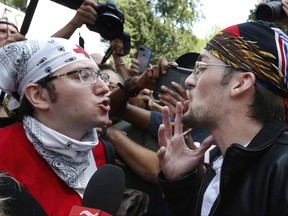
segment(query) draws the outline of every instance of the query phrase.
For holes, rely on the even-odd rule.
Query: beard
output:
[[[215,109],[211,109],[208,107],[202,107],[194,108],[194,109],[190,107],[186,113],[182,116],[182,123],[186,126],[192,128],[201,128],[210,130],[216,127],[217,123],[217,119]]]

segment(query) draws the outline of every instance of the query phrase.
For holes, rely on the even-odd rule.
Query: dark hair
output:
[[[247,115],[254,120],[261,123],[266,124],[273,121],[278,120],[284,121],[285,119],[285,107],[284,102],[282,97],[277,95],[263,87],[256,82],[254,86],[255,86],[254,102],[253,103],[249,105],[249,111]],[[235,69],[231,68],[226,68],[225,72],[224,73],[222,81],[222,85],[227,85],[233,76],[236,71]]]
[[[118,73],[114,67],[112,65],[104,63],[105,64],[99,64],[98,66],[101,71],[104,70],[110,70],[114,72],[118,75],[118,77],[121,82],[122,85],[124,83],[124,79],[121,73]]]
[[[34,112],[35,111],[33,106],[24,94],[24,95],[21,102],[20,107],[20,113],[22,117],[25,115],[33,116]],[[41,79],[43,80],[39,80],[36,84],[40,85],[42,88],[46,88],[48,92],[50,99],[52,102],[56,102],[57,100],[57,95],[55,91],[55,87],[53,83],[54,82],[45,82],[45,79]],[[45,78],[47,78],[46,76]]]
[[[5,173],[4,174],[1,170],[0,175],[0,192],[1,190],[0,199],[0,215],[16,215],[15,212],[14,206],[15,194],[16,193],[21,191],[21,188],[17,180]]]
[[[225,67],[222,81],[221,82],[222,86],[223,84],[224,86],[228,84],[232,78],[234,74],[235,71],[236,73],[236,70],[230,67]]]
[[[116,72],[116,69],[112,66],[108,64],[104,64],[106,63],[102,64],[99,64],[98,66],[101,71],[104,70],[110,70]]]
[[[19,110],[20,108],[20,113],[22,117],[26,115],[33,116],[34,112],[34,108],[28,99],[27,99],[25,95],[24,95],[21,102],[20,106]]]
[[[257,121],[261,122],[265,124],[276,120],[280,120],[284,121],[285,119],[285,107],[284,102],[282,97],[275,94],[256,83],[255,86],[254,102],[250,105],[250,111],[249,116]]]

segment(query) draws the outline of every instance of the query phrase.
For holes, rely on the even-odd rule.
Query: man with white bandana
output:
[[[108,115],[110,107],[116,109],[122,103],[126,103],[128,98],[127,94],[128,90],[134,94],[146,86],[155,85],[155,81],[159,74],[159,66],[154,66],[138,77],[124,82],[124,86],[111,94],[109,99],[107,95],[108,91],[109,75],[101,72],[91,57],[84,49],[62,38],[50,38],[46,40],[29,40],[12,43],[0,48],[0,89],[13,96],[8,105],[9,110],[19,108],[24,120],[0,129],[0,169],[16,179],[40,204],[48,215],[67,215],[73,205],[81,205],[83,193],[91,176],[102,164],[115,162],[113,156],[114,148],[100,141],[95,128],[111,124]]]
[[[108,74],[100,73],[98,67],[93,60],[84,50],[65,39],[53,38],[44,41],[30,40],[12,43],[0,48],[0,67],[1,71],[0,80],[0,89],[13,95],[13,99],[8,105],[10,109],[20,108],[23,113],[23,121],[4,128],[0,132],[1,136],[0,147],[1,156],[0,169],[18,180],[20,184],[30,192],[45,210],[48,215],[68,215],[72,205],[81,205],[81,198],[88,181],[95,171],[106,162],[105,150],[103,144],[99,142],[95,127],[107,125],[109,121],[108,114],[110,109],[107,83],[109,79]]]

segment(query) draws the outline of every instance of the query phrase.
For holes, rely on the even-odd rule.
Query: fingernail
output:
[[[161,89],[164,90],[168,89],[167,88],[166,86],[162,85],[161,84]]]

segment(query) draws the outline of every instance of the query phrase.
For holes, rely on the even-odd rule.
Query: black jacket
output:
[[[220,178],[220,190],[219,195],[214,204],[209,215],[230,216],[264,216],[268,215],[275,216],[288,215],[288,132],[286,132],[286,126],[284,122],[275,122],[265,126],[253,139],[247,148],[237,144],[232,144],[227,150],[225,154],[222,166]],[[159,176],[160,185],[164,193],[166,199],[175,216],[188,215],[200,215],[203,197],[203,195],[209,183],[212,179],[211,174],[213,170],[210,165],[207,171],[204,179],[201,183],[197,177],[196,170],[179,180],[174,182],[166,182],[162,172]]]

